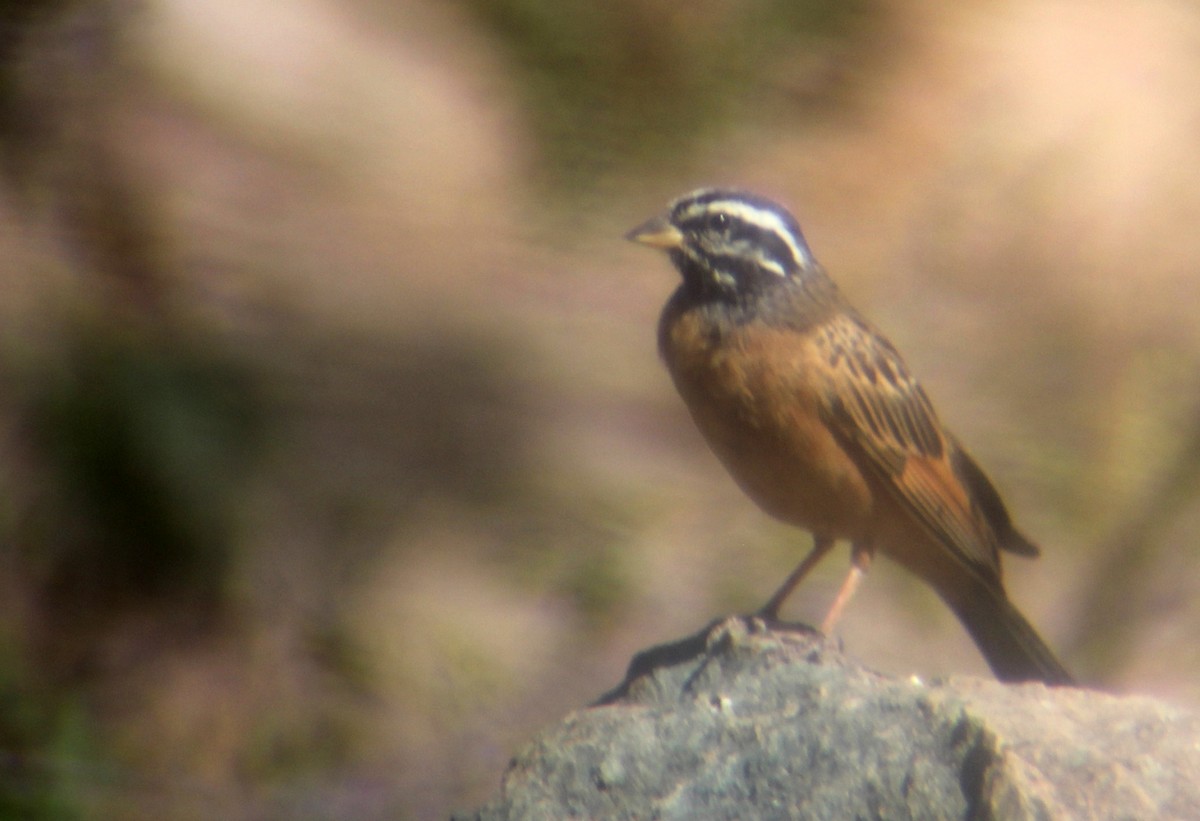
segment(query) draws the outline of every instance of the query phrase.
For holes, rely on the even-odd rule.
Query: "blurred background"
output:
[[[1200,11],[1182,0],[975,0],[951,5],[921,0],[399,0],[0,0],[0,818],[438,818],[485,801],[512,755],[540,729],[617,683],[634,651],[693,632],[718,615],[757,608],[810,546],[808,536],[771,521],[742,496],[699,439],[655,354],[655,320],[678,277],[663,257],[621,241],[622,233],[692,186],[734,183],[789,203],[842,290],[899,345],[951,427],[989,470],[1043,558],[1007,561],[1010,594],[1083,681],[1108,690],[1200,704],[1200,151]],[[890,565],[877,565],[840,628],[850,654],[897,675],[987,674],[967,636],[929,591]],[[789,602],[789,618],[819,621],[847,567],[844,547]]]

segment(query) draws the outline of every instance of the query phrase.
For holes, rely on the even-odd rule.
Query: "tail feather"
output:
[[[982,589],[975,595],[950,605],[971,636],[998,680],[1009,682],[1040,681],[1048,685],[1073,685],[1074,679],[1042,639],[1034,628],[1001,591]]]

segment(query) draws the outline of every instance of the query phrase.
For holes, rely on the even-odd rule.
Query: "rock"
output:
[[[1200,717],[1154,700],[1033,684],[1015,686],[965,677],[945,681],[897,680],[868,671],[847,659],[833,643],[807,630],[736,617],[717,622],[694,636],[638,654],[622,684],[588,708],[574,712],[534,741],[511,762],[497,798],[478,811],[454,817],[460,821],[515,821],[519,819],[929,819],[1200,819]]]

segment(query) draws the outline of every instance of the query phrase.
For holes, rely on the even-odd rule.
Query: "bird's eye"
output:
[[[729,225],[730,219],[728,214],[722,212],[718,212],[709,215],[707,221],[707,226],[709,230],[718,231],[724,231]]]

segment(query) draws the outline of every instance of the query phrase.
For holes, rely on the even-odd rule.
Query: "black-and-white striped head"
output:
[[[626,235],[629,240],[667,250],[688,285],[706,292],[737,299],[758,293],[775,283],[800,275],[814,267],[815,263],[797,222],[785,208],[765,198],[736,190],[702,189],[680,197],[671,203],[668,212],[641,225]]]

